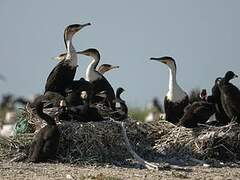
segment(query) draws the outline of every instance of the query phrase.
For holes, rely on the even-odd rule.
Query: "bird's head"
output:
[[[227,71],[224,77],[225,81],[228,82],[232,79],[236,78],[239,76],[237,75],[232,71],[228,71],[228,73]]]
[[[64,31],[64,36],[65,40],[70,39],[72,38],[74,34],[83,28],[92,24],[88,23],[85,23],[87,24],[73,24],[66,27]]]
[[[116,66],[108,64],[102,64],[98,69],[98,73],[99,71],[102,75],[103,74],[108,71],[112,69],[119,68],[119,66]]]
[[[80,54],[84,55],[89,56],[95,59],[100,59],[100,54],[98,50],[93,48],[88,48],[90,49],[87,49],[83,51],[78,52],[78,54]]]
[[[150,60],[153,60],[158,61],[162,63],[167,65],[167,66],[171,68],[175,68],[176,70],[176,63],[174,59],[172,57],[168,56],[164,56],[164,57],[157,58],[155,57],[151,57]]]

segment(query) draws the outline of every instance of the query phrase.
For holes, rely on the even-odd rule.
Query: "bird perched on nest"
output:
[[[228,71],[223,78],[219,81],[217,83],[221,93],[221,101],[224,110],[227,115],[231,120],[232,121],[240,123],[240,91],[236,86],[229,82],[231,80],[238,77],[234,72],[230,71]]]
[[[201,101],[196,101],[191,104],[185,107],[183,116],[179,121],[178,125],[180,125],[189,128],[194,128],[198,126],[198,124],[205,124],[209,119],[216,111],[215,109],[215,105],[212,103],[206,102],[206,100],[207,94],[205,89],[204,88],[200,94]]]
[[[123,120],[127,118],[128,116],[128,108],[125,101],[121,98],[121,94],[125,91],[123,88],[119,87],[116,92],[116,97],[115,102],[118,103],[119,103],[120,107],[116,108],[117,112],[118,113],[114,113],[114,118],[118,120]]]
[[[80,54],[81,54],[92,57],[92,61],[91,62],[88,66],[86,72],[86,80],[93,84],[93,96],[92,103],[102,102],[103,99],[95,95],[103,91],[105,91],[107,96],[107,101],[106,105],[109,106],[109,103],[112,110],[115,110],[115,104],[113,100],[115,99],[115,94],[113,89],[111,85],[105,77],[100,73],[96,70],[98,64],[100,60],[100,54],[97,49],[90,48],[90,49],[85,50],[80,52]]]
[[[72,43],[72,39],[75,33],[82,29],[83,28],[90,25],[90,23],[89,23],[81,25],[82,24],[73,24],[68,26],[64,31],[64,40],[67,52],[66,58],[58,63],[48,76],[47,81],[45,87],[45,92],[49,91],[56,92],[64,96],[65,96],[65,89],[69,86],[70,86],[74,78],[78,64],[78,60],[77,56],[76,51]]]
[[[32,162],[38,163],[39,162],[44,162],[48,160],[49,159],[53,159],[55,156],[58,148],[60,136],[60,132],[55,121],[52,117],[48,115],[43,112],[43,102],[39,102],[36,107],[37,113],[38,116],[42,119],[46,121],[47,125],[41,129],[39,131],[33,140],[30,148],[29,161]]]
[[[183,116],[184,112],[184,108],[189,104],[189,100],[188,96],[186,92],[182,90],[182,88],[178,85],[176,77],[176,72],[177,68],[175,60],[171,57],[165,56],[166,57],[156,58],[150,58],[150,60],[155,60],[160,62],[168,66],[169,70],[169,90],[164,100],[164,107],[166,115],[166,120],[174,124],[178,123],[180,118]]]
[[[207,98],[207,102],[214,103],[216,111],[215,114],[215,116],[217,123],[216,125],[224,125],[228,124],[231,120],[227,115],[224,110],[223,107],[221,100],[221,94],[220,90],[218,86],[218,81],[219,83],[221,79],[223,78],[220,77],[216,78],[214,85],[212,88],[212,95],[208,96]]]
[[[105,120],[98,111],[98,109],[94,107],[90,106],[87,100],[88,96],[86,92],[87,91],[83,91],[80,96],[83,101],[83,103],[82,105],[74,106],[67,106],[66,102],[65,101],[61,101],[60,108],[58,112],[58,118],[61,120],[70,121],[74,120],[75,121],[82,122],[99,121],[103,121]]]

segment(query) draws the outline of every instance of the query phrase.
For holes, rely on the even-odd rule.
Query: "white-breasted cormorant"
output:
[[[111,107],[114,111],[115,109],[115,101],[114,103],[115,98],[115,94],[113,89],[111,85],[105,77],[100,73],[96,70],[98,64],[100,60],[100,54],[97,49],[90,48],[90,49],[85,50],[80,52],[81,54],[92,57],[92,61],[91,62],[88,66],[86,72],[86,80],[93,84],[93,98],[92,103],[96,102],[100,102],[103,100],[101,99],[100,101],[98,97],[94,96],[95,95],[103,91],[105,91],[105,92],[107,96],[107,106],[109,103]]]
[[[39,102],[36,106],[37,114],[40,118],[46,121],[47,125],[41,129],[39,131],[33,140],[30,148],[29,161],[37,163],[38,162],[44,162],[48,160],[49,159],[54,159],[58,148],[60,136],[60,133],[54,118],[48,115],[43,112],[43,102]]]
[[[224,110],[228,117],[233,121],[240,123],[240,91],[236,86],[229,82],[231,80],[238,77],[234,72],[230,71],[229,70],[221,80],[217,82],[221,93],[221,102]]]
[[[75,75],[78,62],[76,51],[72,43],[72,38],[74,34],[84,27],[88,26],[91,24],[89,23],[81,25],[82,24],[74,24],[70,25],[65,29],[64,34],[64,40],[67,52],[66,56],[63,60],[59,62],[51,72],[48,77],[47,80],[45,87],[45,92],[49,91],[56,92],[64,96],[66,95],[65,93],[65,89],[71,84],[73,80]]]
[[[150,58],[151,60],[155,60],[160,62],[168,66],[169,70],[169,89],[167,95],[165,96],[164,103],[164,107],[166,115],[166,120],[170,122],[175,124],[179,122],[179,119],[183,116],[184,112],[184,108],[189,104],[189,100],[188,96],[186,92],[182,90],[182,88],[178,85],[176,77],[176,71],[177,69],[175,61],[172,57],[164,56],[166,57],[156,58]]]

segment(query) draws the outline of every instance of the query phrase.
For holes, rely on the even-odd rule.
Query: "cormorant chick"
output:
[[[39,162],[44,162],[48,160],[49,159],[53,159],[55,156],[58,148],[60,136],[60,133],[55,121],[52,117],[48,115],[43,112],[43,102],[39,102],[36,107],[37,113],[38,116],[42,119],[46,121],[47,125],[41,129],[39,131],[33,140],[30,150],[29,161],[32,162],[38,163]]]

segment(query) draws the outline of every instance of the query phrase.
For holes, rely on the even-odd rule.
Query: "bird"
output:
[[[43,112],[43,108],[44,102],[39,102],[36,107],[37,109],[37,115],[42,119],[46,121],[47,125],[41,129],[39,131],[36,135],[33,140],[30,148],[29,159],[30,162],[38,163],[39,162],[45,162],[49,159],[53,159],[55,156],[58,148],[60,136],[60,132],[54,119],[54,118]]]
[[[216,108],[215,116],[217,123],[217,125],[224,125],[228,124],[231,120],[227,115],[224,110],[222,105],[221,98],[221,94],[220,90],[218,86],[218,82],[222,79],[221,77],[217,77],[215,80],[214,86],[213,86],[211,90],[212,94],[213,95],[207,96],[207,102],[210,102],[215,104],[215,110]]]
[[[88,96],[86,91],[83,91],[80,95],[83,102],[83,104],[76,106],[67,106],[66,102],[65,101],[61,101],[61,103],[60,108],[58,112],[58,116],[60,120],[68,121],[75,120],[73,121],[83,122],[98,121],[102,121],[106,120],[106,119],[102,117],[97,108],[90,106],[87,100]]]
[[[164,107],[166,115],[166,120],[174,124],[178,123],[180,118],[182,117],[184,113],[184,109],[189,103],[189,98],[186,92],[178,85],[176,77],[176,72],[177,68],[175,60],[172,57],[166,56],[158,58],[153,57],[149,59],[152,60],[158,61],[168,66],[170,74],[169,77],[169,89],[167,95],[165,96],[164,103]]]
[[[121,98],[121,94],[125,91],[122,87],[118,87],[120,88],[117,88],[116,93],[116,97],[115,101],[117,104],[118,102],[120,107],[116,108],[117,112],[115,113],[114,114],[114,118],[118,120],[123,120],[127,118],[128,116],[128,108],[125,101]]]
[[[110,108],[111,106],[112,110],[115,110],[115,102],[113,101],[115,98],[115,93],[111,85],[108,81],[104,76],[103,74],[99,73],[96,69],[98,64],[100,60],[100,54],[98,50],[93,48],[90,48],[80,52],[80,54],[87,55],[85,56],[90,56],[92,59],[91,63],[88,66],[86,72],[86,80],[93,84],[93,98],[92,103],[97,102],[101,102],[102,100],[103,99],[96,96],[95,95],[103,91],[105,91],[107,96],[107,103],[105,103],[106,105],[110,104]]]
[[[229,82],[231,80],[238,77],[233,71],[229,71],[227,72],[226,72],[224,77],[219,81],[217,83],[220,90],[221,96],[221,102],[224,110],[227,115],[231,120],[233,122],[235,122],[240,123],[240,91],[236,86]]]
[[[187,105],[184,110],[184,114],[182,118],[180,119],[178,124],[187,128],[193,128],[198,127],[198,124],[205,124],[209,119],[216,111],[215,106],[213,103],[208,102],[203,98],[205,98],[203,95],[202,100],[198,101],[195,101],[191,104]],[[205,94],[205,90],[206,89],[202,90],[201,94]]]
[[[78,61],[76,51],[72,43],[72,39],[75,33],[87,26],[92,25],[89,23],[85,23],[87,24],[73,24],[66,27],[64,31],[64,41],[67,53],[65,58],[57,64],[54,68],[50,73],[47,79],[47,81],[45,85],[45,92],[49,91],[56,92],[64,96],[66,95],[65,90],[72,82],[74,78],[78,64]]]
[[[119,68],[119,66],[112,65],[108,64],[103,64],[101,65],[100,65],[97,71],[102,74],[106,73],[106,72],[116,68]]]

